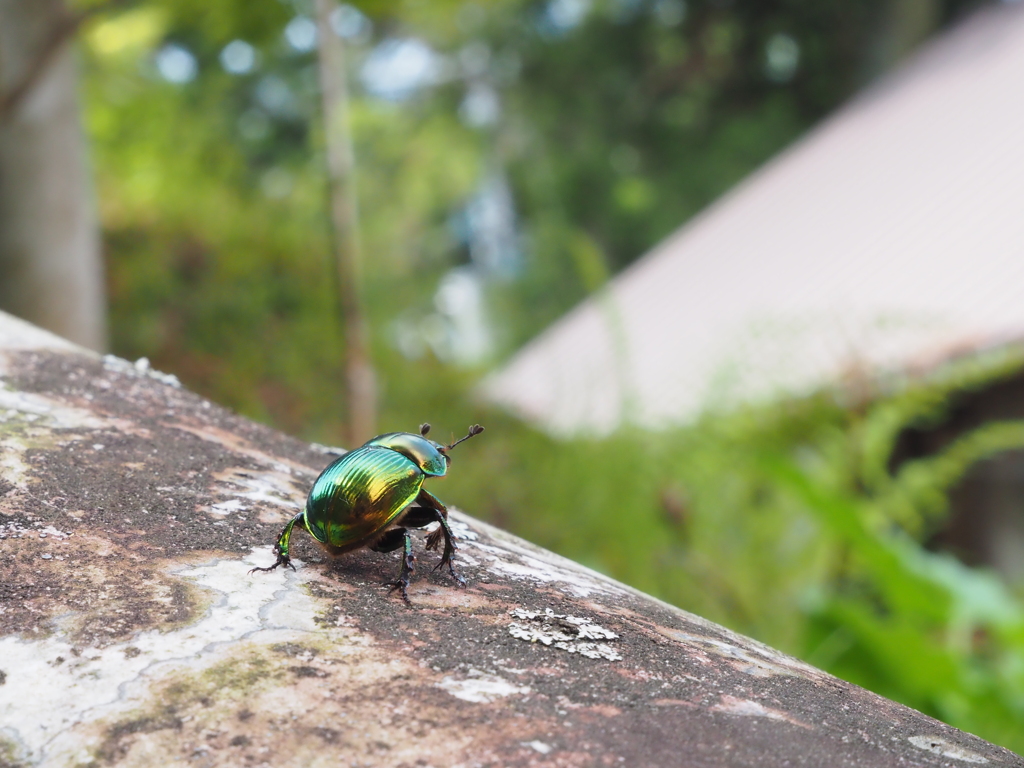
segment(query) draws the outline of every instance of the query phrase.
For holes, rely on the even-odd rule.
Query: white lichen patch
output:
[[[18,486],[24,486],[30,474],[30,468],[23,458],[26,448],[22,442],[12,439],[0,440],[0,479]]]
[[[227,515],[233,512],[245,511],[248,509],[241,500],[234,498],[211,505],[210,512],[217,515]]]
[[[76,648],[60,633],[39,640],[25,641],[12,636],[0,638],[0,667],[7,677],[0,691],[0,722],[33,762],[41,762],[56,751],[68,754],[76,749],[70,730],[79,724],[108,717],[144,698],[152,682],[179,668],[202,669],[222,646],[242,641],[269,642],[279,639],[283,631],[315,631],[315,607],[311,598],[301,589],[302,574],[287,572],[249,576],[249,568],[274,560],[269,547],[261,547],[242,560],[222,559],[182,570],[175,574],[216,595],[208,613],[196,623],[168,632],[153,630],[140,633],[127,641],[100,648]]]
[[[101,430],[116,425],[114,421],[102,418],[85,409],[72,406],[40,394],[15,391],[0,386],[0,408],[4,421],[16,420],[34,426],[44,426],[49,428]]]
[[[57,540],[62,540],[72,536],[73,532],[65,532],[40,522],[36,522],[31,526],[26,526],[17,521],[0,522],[0,539],[38,538],[42,539],[51,538]]]
[[[521,742],[522,745],[535,751],[543,755],[549,754],[553,749],[553,747],[546,743],[538,740],[534,740],[529,742]]]
[[[765,706],[756,701],[735,697],[728,695],[723,695],[715,706],[711,707],[711,711],[732,715],[765,718],[785,722],[805,728],[810,727],[805,723],[790,717],[789,715],[779,710]]]
[[[513,695],[524,695],[529,694],[531,689],[525,686],[520,686],[495,675],[487,674],[471,669],[466,678],[460,679],[449,676],[444,677],[437,685],[456,698],[469,702],[478,703],[489,703]]]
[[[102,361],[105,369],[121,373],[148,377],[179,390],[182,386],[179,380],[175,375],[162,372],[152,368],[148,358],[142,357],[138,359],[134,363],[110,354],[103,356]]]
[[[70,406],[61,401],[38,394],[13,391],[6,388],[0,381],[0,434],[3,438],[0,442],[0,480],[13,484],[24,492],[29,484],[32,470],[24,458],[29,449],[46,445],[73,446],[78,443],[77,438],[59,442],[55,438],[55,430],[79,430],[97,432],[124,427],[119,420],[100,417],[85,409]]]
[[[909,742],[920,749],[948,758],[974,764],[986,764],[990,761],[985,757],[972,751],[959,746],[939,736],[919,735],[908,737]]]
[[[542,612],[514,608],[509,614],[520,621],[511,622],[508,629],[511,636],[528,642],[541,644],[593,659],[602,659],[617,661],[623,658],[614,647],[605,642],[593,642],[604,640],[616,640],[620,636],[587,618],[554,613],[550,608]]]

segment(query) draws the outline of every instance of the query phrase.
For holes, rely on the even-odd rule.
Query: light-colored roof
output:
[[[813,390],[855,369],[875,373],[1024,335],[1024,4],[988,7],[929,45],[896,73],[861,95],[644,256],[614,280],[605,296],[586,301],[529,344],[484,384],[484,395],[557,433],[610,430],[626,418],[651,426],[689,421],[706,407]]]

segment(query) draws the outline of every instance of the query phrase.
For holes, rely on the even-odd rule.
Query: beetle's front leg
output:
[[[390,552],[403,546],[403,557],[399,578],[393,582],[388,582],[392,592],[399,590],[403,600],[407,605],[411,605],[407,595],[407,590],[414,567],[415,557],[412,550],[412,540],[407,528],[393,528],[385,533],[371,548],[375,552]]]
[[[448,511],[444,504],[426,490],[421,489],[416,502],[424,508],[433,512],[434,518],[441,526],[429,535],[426,542],[426,548],[436,551],[443,536],[444,546],[440,563],[436,566],[435,570],[447,565],[452,578],[461,586],[466,586],[466,580],[455,570],[453,558],[458,549],[457,540],[448,522]]]
[[[249,571],[249,575],[257,571],[263,571],[267,572],[272,571],[281,566],[290,567],[294,572],[295,568],[291,562],[289,554],[289,546],[291,533],[295,525],[303,523],[303,518],[304,512],[301,512],[288,522],[275,543],[274,552],[277,556],[277,560],[272,566],[266,567],[255,567]]]

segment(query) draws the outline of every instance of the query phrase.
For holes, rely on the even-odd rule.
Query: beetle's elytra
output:
[[[444,504],[422,487],[425,478],[444,476],[451,462],[449,451],[460,443],[484,431],[481,425],[471,425],[467,435],[445,446],[428,439],[430,424],[422,424],[419,434],[396,432],[378,436],[333,462],[318,476],[309,493],[304,510],[286,524],[275,545],[276,562],[271,566],[250,571],[272,571],[281,565],[294,568],[289,557],[289,543],[293,527],[300,525],[332,556],[364,547],[380,552],[389,552],[404,547],[404,555],[398,579],[389,585],[408,603],[407,590],[414,560],[409,528],[421,528],[435,521],[441,525],[427,537],[427,549],[436,550],[443,536],[444,548],[438,568],[447,565],[452,578],[463,587],[466,581],[456,572],[453,558],[458,546],[448,522],[448,512]]]

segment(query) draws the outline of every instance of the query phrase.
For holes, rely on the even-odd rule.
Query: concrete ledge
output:
[[[294,537],[298,571],[248,574],[250,567],[273,563],[270,546],[282,524],[298,510],[312,481],[331,455],[238,417],[145,368],[92,354],[0,313],[0,766],[595,766],[1024,766],[1022,758],[645,595],[460,513],[454,515],[468,589],[455,588],[417,538],[418,567],[407,607],[380,585],[397,573],[397,556],[362,551],[329,565],[304,533]]]

